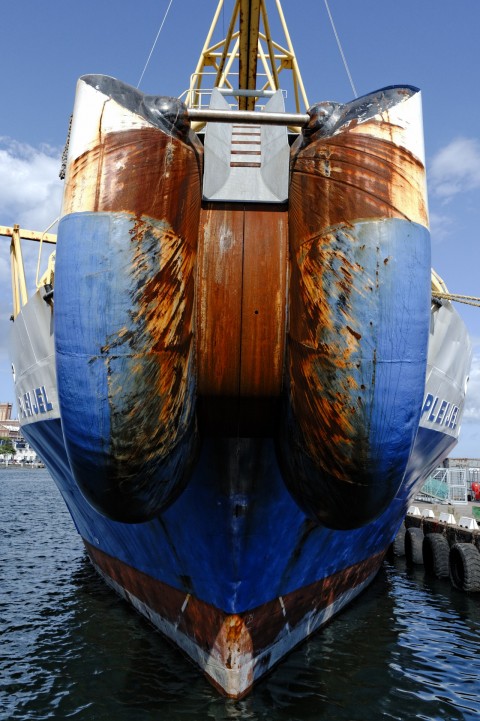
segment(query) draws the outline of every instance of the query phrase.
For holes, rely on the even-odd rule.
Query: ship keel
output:
[[[146,618],[168,639],[202,670],[209,682],[227,697],[238,699],[246,695],[257,682],[298,645],[325,624],[346,605],[354,599],[373,579],[383,559],[383,552],[305,587],[275,598],[259,607],[235,614],[225,612],[199,599],[195,595],[178,590],[111,557],[84,541],[87,552],[94,567],[107,584]]]

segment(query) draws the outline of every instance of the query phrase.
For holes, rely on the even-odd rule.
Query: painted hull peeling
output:
[[[418,92],[411,88],[387,88],[344,107],[323,103],[310,110],[311,121],[294,145],[290,193],[290,248],[292,254],[287,369],[287,400],[281,449],[286,482],[295,498],[306,511],[329,527],[344,529],[362,525],[378,516],[398,493],[416,436],[424,390],[430,306],[430,254],[423,160],[415,156],[420,143],[399,132],[407,119],[419,118]]]
[[[61,492],[93,564],[105,581],[185,652],[223,694],[239,699],[289,652],[359,594],[374,577],[418,486],[452,449],[458,437],[470,360],[470,346],[464,325],[450,303],[431,302],[430,257],[420,100],[416,88],[389,87],[345,105],[320,103],[309,110],[310,119],[289,149],[286,133],[232,124],[205,132],[205,147],[191,128],[188,109],[176,99],[148,96],[112,78],[90,75],[79,80],[70,139],[62,217],[58,234],[53,305],[40,288],[14,320],[11,346],[23,432],[44,460]],[[42,413],[27,413],[31,388],[47,388]],[[234,200],[236,176],[248,191],[259,187],[258,200]],[[210,187],[225,198],[204,197],[203,178],[208,175]],[[284,186],[280,173],[288,175],[288,201],[280,191]],[[221,165],[221,183],[215,183],[216,163]]]
[[[198,141],[190,132],[179,102],[171,99],[150,100],[130,87],[126,104],[116,106],[116,90],[125,104],[122,87],[105,77],[87,76],[80,85],[72,130],[72,154],[69,163],[56,264],[66,270],[57,275],[55,290],[59,311],[55,316],[59,399],[66,447],[74,477],[85,495],[99,511],[124,522],[145,521],[157,514],[183,490],[197,451],[198,437],[195,415],[194,315],[195,273],[198,239],[202,150]],[[91,313],[92,303],[103,312]],[[72,326],[75,330],[75,342],[71,342]],[[94,108],[99,113],[94,127]],[[78,427],[88,430],[78,434]]]

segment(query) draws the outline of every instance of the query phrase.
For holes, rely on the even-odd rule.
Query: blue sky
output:
[[[328,0],[358,95],[392,84],[412,84],[422,89],[432,242],[432,264],[453,292],[480,296],[480,113],[478,37],[480,26],[480,0],[458,0],[454,3],[424,0]],[[82,0],[81,4],[59,0],[18,0],[2,4],[0,148],[0,225],[18,223],[23,227],[42,230],[58,215],[62,188],[58,178],[59,160],[66,136],[78,76],[88,73],[104,73],[137,85],[169,0]],[[336,45],[323,0],[283,0],[283,7],[310,103],[328,99],[344,102],[352,99],[352,91]],[[218,0],[174,0],[140,88],[148,93],[177,95],[187,88]],[[480,309],[458,305],[458,309],[471,332],[474,354],[468,401],[459,444],[452,455],[458,457],[480,457]],[[0,400],[14,399],[6,343],[11,310],[8,247],[5,241],[0,254]],[[227,0],[220,24],[227,25],[234,0]],[[270,1],[272,30],[275,37],[274,6]]]

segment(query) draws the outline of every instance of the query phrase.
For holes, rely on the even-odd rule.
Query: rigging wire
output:
[[[358,96],[348,65],[341,44],[328,3],[328,0],[324,0],[325,5],[330,21],[336,40],[339,51],[342,58],[345,69],[353,92],[355,98],[359,97]]]
[[[154,42],[151,49],[144,67],[136,87],[138,89],[140,85],[153,53],[161,32],[169,11],[172,4],[173,0],[170,0],[162,21],[161,23]]]

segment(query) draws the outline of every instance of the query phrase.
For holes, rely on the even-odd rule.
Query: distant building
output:
[[[0,421],[3,421],[11,419],[12,407],[12,403],[0,403]]]
[[[0,441],[3,439],[8,439],[15,442],[21,439],[22,437],[20,430],[20,424],[18,420],[9,418],[9,419],[0,420]]]
[[[39,460],[36,453],[31,447],[28,442],[21,434],[19,420],[11,418],[12,408],[12,403],[0,403],[0,460],[4,459],[12,460],[19,463],[37,463]],[[7,441],[10,441],[15,449],[15,454],[6,454],[2,453],[2,444]]]
[[[22,439],[15,443],[16,451],[14,458],[15,462],[20,463],[38,463],[39,459],[36,453],[26,440],[22,438]]]
[[[454,468],[476,469],[480,469],[480,458],[447,458],[444,462],[444,466],[448,468]]]

